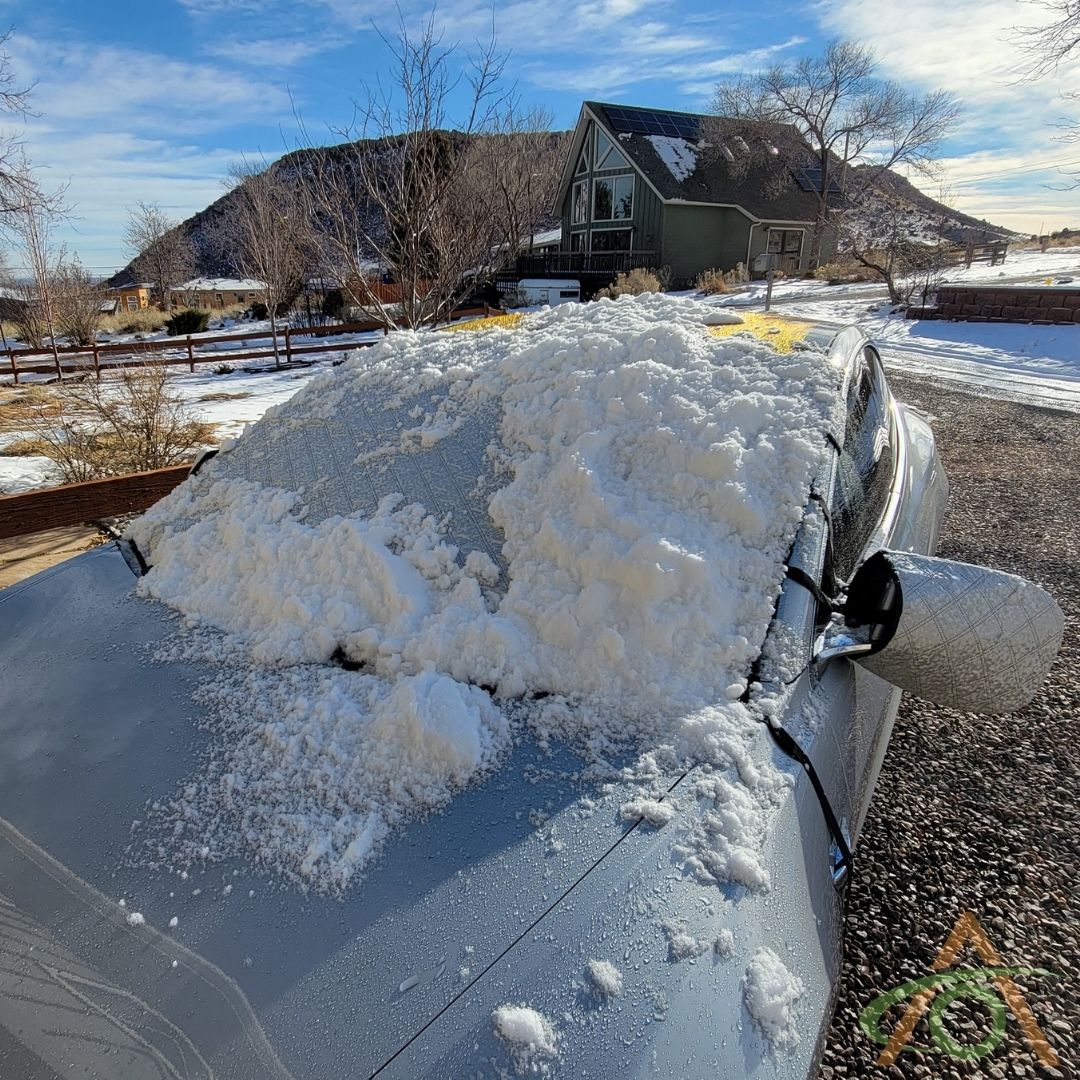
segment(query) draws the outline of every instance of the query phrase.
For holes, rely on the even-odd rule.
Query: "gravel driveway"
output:
[[[1080,564],[1080,417],[947,390],[892,376],[896,396],[931,413],[953,492],[939,554],[1026,575],[1051,590],[1067,615],[1066,641],[1051,676],[1035,701],[1018,715],[974,718],[905,697],[859,848],[849,899],[846,952],[838,1003],[820,1077],[1072,1077],[1080,1075]],[[961,1062],[936,1052],[907,1052],[889,1069],[874,1065],[880,1048],[859,1030],[858,1013],[878,995],[904,981],[926,975],[959,914],[974,912],[1008,965],[1049,968],[1058,978],[1024,976],[1016,979],[1060,1063],[1056,1069],[1042,1067],[1028,1049],[1016,1020],[1009,1015],[1007,1035],[995,1051],[980,1059]],[[987,1007],[961,1000],[949,1007],[946,1027],[958,1043],[977,1043],[991,1028]],[[927,1047],[930,1035],[924,1017],[911,1041]],[[979,966],[978,956],[965,952],[960,966]]]

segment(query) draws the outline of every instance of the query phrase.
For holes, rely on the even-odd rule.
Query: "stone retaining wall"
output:
[[[909,318],[943,319],[978,322],[1017,322],[1047,324],[1080,324],[1080,288],[1047,287],[1025,288],[998,286],[973,287],[969,286],[943,286],[938,290],[935,307],[911,308],[906,312]]]

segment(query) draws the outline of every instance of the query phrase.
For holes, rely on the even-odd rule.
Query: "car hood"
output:
[[[492,1033],[491,1012],[502,1003],[528,1002],[556,1021],[562,1061],[583,1075],[653,1075],[658,1060],[680,1075],[805,1076],[827,1015],[837,958],[837,902],[824,877],[826,843],[816,806],[800,778],[776,816],[768,843],[774,888],[768,895],[703,885],[680,871],[670,830],[621,820],[619,809],[631,790],[620,783],[589,787],[570,777],[581,762],[522,744],[497,773],[457,795],[445,813],[413,825],[392,841],[371,875],[340,899],[306,895],[256,874],[243,862],[214,864],[182,878],[131,854],[131,838],[149,805],[172,794],[190,776],[207,741],[194,695],[207,670],[195,663],[154,661],[153,650],[176,626],[167,608],[134,597],[132,575],[118,549],[111,545],[85,554],[0,593],[0,952],[0,1059],[26,1078],[94,1067],[113,1077],[176,1076],[282,1077],[455,1076],[508,1068],[507,1050]],[[782,955],[807,988],[800,1006],[801,1043],[778,1054],[765,1045],[742,1008],[742,977],[753,951],[765,945]],[[675,962],[660,926],[667,919],[703,936],[733,930],[735,951]],[[605,1005],[590,989],[584,974],[589,959],[606,959],[624,972],[624,995]],[[672,773],[663,782],[684,789],[693,778]],[[705,812],[691,799],[681,799],[682,816]]]

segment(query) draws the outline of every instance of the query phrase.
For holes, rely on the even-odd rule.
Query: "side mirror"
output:
[[[973,713],[998,713],[1016,711],[1030,702],[1049,671],[1061,645],[1065,621],[1059,605],[1044,589],[1022,578],[988,568],[916,554],[882,550],[866,561],[852,579],[844,607],[827,629],[816,653],[819,661],[846,655],[899,688],[943,706]]]

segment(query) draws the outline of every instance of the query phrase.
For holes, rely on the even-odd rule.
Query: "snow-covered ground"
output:
[[[870,283],[831,286],[817,281],[787,280],[774,284],[773,307],[777,313],[831,327],[859,322],[880,345],[886,369],[948,383],[960,383],[975,391],[1080,413],[1080,325],[1048,326],[909,320],[891,313],[883,287]],[[956,283],[990,284],[1058,282],[1070,278],[1080,282],[1080,247],[1015,252],[1003,266],[981,265],[957,269],[948,279]],[[760,309],[764,306],[765,283],[755,281],[746,291],[712,298],[708,302],[726,307]]]

